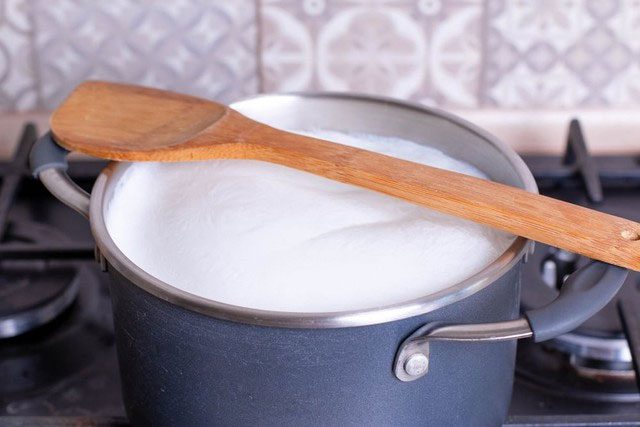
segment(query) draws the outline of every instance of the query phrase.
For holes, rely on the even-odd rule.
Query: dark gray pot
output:
[[[117,341],[127,414],[136,425],[276,425],[281,426],[321,425],[418,426],[499,425],[506,415],[512,387],[516,341],[475,344],[456,342],[434,344],[428,376],[413,382],[401,382],[393,374],[393,364],[396,350],[407,335],[425,323],[436,321],[459,322],[489,322],[515,318],[518,313],[520,263],[488,287],[465,299],[427,314],[382,324],[349,328],[301,329],[256,326],[220,320],[187,310],[158,298],[133,285],[117,272],[113,272],[112,291]]]
[[[96,182],[91,197],[74,185],[65,173],[67,153],[47,134],[34,147],[31,158],[34,173],[55,196],[90,219],[100,264],[111,274],[117,344],[127,413],[134,425],[456,425],[498,426],[506,415],[514,372],[515,339],[529,337],[541,340],[569,331],[604,306],[624,282],[625,270],[594,263],[568,279],[558,299],[543,309],[531,311],[517,320],[521,263],[531,243],[520,237],[493,263],[466,280],[437,293],[400,304],[359,311],[314,314],[261,311],[218,303],[181,291],[141,270],[120,251],[108,234],[103,218],[114,190],[128,166],[114,163],[105,169]],[[321,95],[274,95],[255,98],[233,105],[239,111],[263,122],[292,129],[320,128],[394,136],[433,146],[477,167],[499,182],[536,192],[532,176],[520,158],[507,147],[475,127],[446,113],[385,99],[325,94]]]

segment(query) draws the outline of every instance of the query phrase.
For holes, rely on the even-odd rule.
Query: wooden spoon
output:
[[[383,193],[448,214],[464,218],[599,260],[636,270],[640,270],[640,224],[635,222],[525,191],[517,188],[318,139],[282,131],[252,120],[223,105],[194,97],[148,88],[103,82],[87,82],[80,85],[54,113],[51,120],[52,133],[57,142],[67,149],[107,159],[131,161],[183,161],[213,159],[253,159],[276,163]]]

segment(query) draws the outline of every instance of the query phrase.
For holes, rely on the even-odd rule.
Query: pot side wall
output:
[[[428,322],[465,323],[491,322],[517,318],[518,313],[521,261],[489,286],[462,300],[427,314],[393,322],[361,327],[326,329],[289,329],[258,326],[225,321],[190,311],[162,300],[142,290],[111,267],[113,309],[125,404],[129,418],[134,425],[309,425],[465,425],[473,420],[474,425],[498,426],[506,416],[510,399],[514,370],[516,342],[488,343],[435,342],[431,347],[430,370],[426,377],[406,384],[395,378],[392,369],[395,353],[401,342],[417,328]]]

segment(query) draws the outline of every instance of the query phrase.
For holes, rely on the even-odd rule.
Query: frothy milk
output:
[[[256,161],[219,160],[193,163],[137,163],[130,166],[108,206],[106,224],[112,239],[127,257],[150,274],[173,286],[197,295],[224,303],[259,309],[296,312],[329,312],[370,308],[403,302],[442,290],[476,273],[503,253],[513,240],[513,236],[464,220],[445,215],[374,192],[277,165]],[[482,173],[472,166],[447,156],[438,150],[400,139],[315,130],[310,135],[412,161],[482,177]]]

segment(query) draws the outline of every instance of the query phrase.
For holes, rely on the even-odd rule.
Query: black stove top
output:
[[[40,183],[30,178],[26,165],[28,151],[36,136],[36,129],[28,124],[12,161],[0,162],[0,364],[0,425],[127,425],[122,404],[106,275],[101,273],[94,259],[94,248],[88,223],[50,196]],[[640,274],[632,273],[617,299],[575,332],[543,344],[534,344],[525,340],[519,343],[515,385],[508,426],[623,426],[640,425],[640,397],[637,377],[640,348]],[[541,193],[640,221],[640,157],[596,157],[589,155],[578,121],[570,124],[567,153],[565,157],[525,156],[525,160],[536,177]],[[522,303],[524,307],[538,306],[553,298],[564,277],[585,261],[574,255],[539,244],[524,269]],[[96,161],[71,162],[69,174],[82,187],[89,189],[104,163]]]

